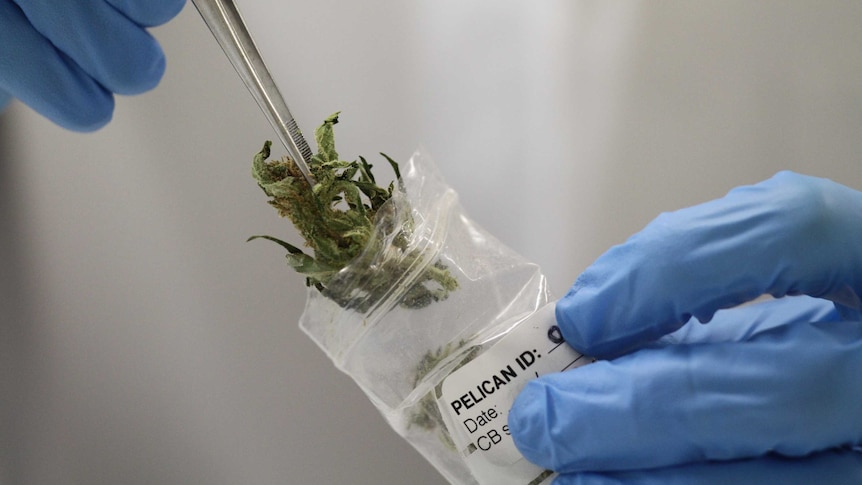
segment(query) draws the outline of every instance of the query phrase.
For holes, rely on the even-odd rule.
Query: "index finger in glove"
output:
[[[721,199],[659,216],[642,231],[603,255],[580,276],[568,294],[557,303],[557,320],[566,339],[573,347],[589,355],[607,357],[618,355],[678,329],[692,317],[706,323],[717,310],[732,307],[768,293],[776,297],[800,294],[829,299],[840,304],[839,308],[858,316],[862,280],[862,194],[832,181],[782,171],[765,182],[735,189]]]

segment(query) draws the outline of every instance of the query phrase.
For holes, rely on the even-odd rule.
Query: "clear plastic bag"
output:
[[[419,150],[401,170],[403,185],[377,217],[376,230],[366,250],[328,284],[326,296],[312,287],[299,325],[327,354],[338,368],[353,378],[400,436],[404,437],[453,484],[479,483],[455,448],[437,405],[440,383],[455,370],[482,353],[549,300],[546,281],[539,267],[514,252],[469,219],[461,208],[456,192],[447,186],[429,156]],[[436,281],[423,276],[428,269],[443,270],[456,279],[458,288],[432,301],[414,301],[439,294]],[[367,275],[404,267],[408,268],[383,280]]]

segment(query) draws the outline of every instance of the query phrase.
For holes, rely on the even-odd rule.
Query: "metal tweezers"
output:
[[[314,185],[314,181],[307,165],[312,156],[312,152],[300,131],[269,71],[266,66],[233,0],[191,0],[197,9],[224,52],[276,132],[291,158],[296,162],[309,184]]]

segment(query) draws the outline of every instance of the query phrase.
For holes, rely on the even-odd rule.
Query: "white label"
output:
[[[438,403],[454,443],[477,480],[484,484],[515,485],[538,485],[551,482],[552,475],[527,461],[517,450],[511,437],[507,422],[507,416],[515,398],[528,381],[544,374],[564,371],[595,361],[578,353],[566,345],[555,320],[553,304],[548,304],[526,318],[490,349],[448,376],[443,382]]]

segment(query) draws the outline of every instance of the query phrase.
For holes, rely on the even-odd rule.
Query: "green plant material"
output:
[[[437,397],[442,394],[442,381],[434,390],[430,391],[421,398],[409,417],[409,425],[417,426],[427,431],[437,430],[438,436],[442,443],[452,451],[456,451],[455,445],[449,433],[437,403]],[[423,379],[443,362],[457,352],[461,351],[467,342],[463,340],[456,345],[452,343],[440,347],[435,351],[428,351],[416,366],[413,387],[415,388],[419,383]],[[449,372],[451,374],[474,359],[479,355],[481,347],[473,346],[460,359],[459,363]]]
[[[370,165],[363,157],[351,162],[341,161],[335,147],[333,126],[338,122],[338,112],[329,117],[314,132],[319,152],[307,162],[315,184],[310,186],[296,163],[288,157],[275,161],[269,161],[271,142],[267,141],[253,160],[253,175],[280,215],[289,218],[305,240],[305,245],[313,250],[313,255],[307,254],[297,246],[271,236],[252,236],[249,240],[261,238],[275,242],[285,248],[289,265],[306,277],[306,283],[343,306],[365,311],[390,292],[391,288],[423,255],[420,250],[410,249],[413,222],[409,215],[401,221],[394,220],[393,211],[385,209],[396,190],[403,190],[403,183],[397,163],[381,152],[395,173],[399,188],[392,182],[385,188],[377,185]],[[400,305],[411,308],[420,308],[445,298],[459,285],[443,263],[437,261],[425,267],[400,299]],[[351,264],[359,255],[383,251],[385,238],[374,237],[375,228],[382,224],[387,233],[397,234],[388,241],[396,250],[392,257],[387,257],[379,264],[365,265]],[[333,289],[329,286],[337,276],[344,281],[362,282],[355,289]],[[352,271],[358,274],[345,275],[343,271]]]

